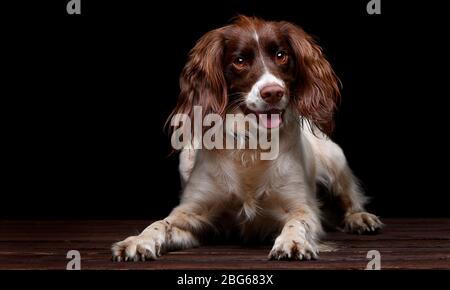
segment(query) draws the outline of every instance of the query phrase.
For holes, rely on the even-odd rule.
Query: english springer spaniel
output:
[[[217,230],[239,229],[241,239],[274,237],[274,245],[268,256],[272,259],[308,260],[317,258],[319,252],[327,248],[320,240],[323,233],[321,209],[316,192],[318,184],[326,187],[342,211],[341,229],[353,233],[375,232],[383,226],[378,217],[365,211],[364,205],[367,200],[347,163],[341,148],[326,136],[333,130],[333,114],[339,100],[339,82],[329,63],[312,37],[299,27],[291,23],[267,21],[251,17],[239,16],[232,24],[209,32],[202,37],[191,51],[180,78],[181,93],[173,115],[182,114],[193,116],[193,106],[201,106],[204,115],[214,113],[222,116],[226,114],[263,115],[268,116],[256,125],[276,132],[279,139],[279,153],[273,160],[264,160],[260,158],[261,149],[199,149],[185,148],[180,155],[180,170],[183,187],[181,202],[165,219],[154,222],[139,235],[130,237],[112,246],[113,259],[117,261],[154,260],[164,252],[198,246],[203,236]]]

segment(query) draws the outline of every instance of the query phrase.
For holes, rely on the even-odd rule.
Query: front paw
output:
[[[276,260],[306,260],[317,259],[319,251],[315,243],[311,242],[304,238],[300,237],[294,237],[296,238],[279,236],[276,240],[274,245],[269,255],[269,259]]]
[[[367,233],[373,233],[379,231],[383,226],[383,224],[378,217],[372,214],[365,212],[360,212],[356,213],[353,213],[346,216],[344,222],[344,231],[350,233],[356,233],[360,234]]]
[[[112,259],[117,262],[124,261],[138,261],[153,260],[161,255],[161,250],[162,240],[149,236],[131,236],[126,239],[120,242],[113,244],[111,249],[112,253]]]

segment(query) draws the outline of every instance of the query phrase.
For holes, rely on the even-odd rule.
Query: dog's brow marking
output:
[[[254,37],[258,44],[259,44],[259,37],[256,31],[254,31]]]
[[[260,43],[259,41],[259,37],[256,30],[254,30],[254,37],[257,43],[259,53],[264,69],[265,73],[269,72],[268,71],[266,64],[265,64],[261,49]]]

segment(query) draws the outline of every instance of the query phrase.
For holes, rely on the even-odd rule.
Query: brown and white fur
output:
[[[132,236],[112,246],[113,259],[118,261],[155,259],[163,253],[172,250],[199,246],[200,237],[214,229],[230,226],[239,228],[243,239],[277,235],[269,259],[315,259],[321,249],[320,239],[323,233],[319,203],[316,196],[316,184],[320,183],[329,189],[344,213],[343,219],[344,231],[360,233],[377,231],[383,225],[378,218],[364,210],[365,197],[349,167],[341,148],[327,137],[333,127],[332,116],[339,98],[338,80],[320,48],[309,35],[300,28],[288,22],[272,22],[241,16],[232,24],[212,31],[203,36],[192,50],[180,80],[181,94],[174,112],[192,115],[192,106],[197,105],[202,106],[204,113],[241,113],[245,114],[278,113],[281,119],[272,120],[272,126],[279,130],[279,154],[275,160],[259,160],[257,150],[183,150],[180,155],[180,172],[184,187],[180,203],[167,218],[153,223],[137,236]]]

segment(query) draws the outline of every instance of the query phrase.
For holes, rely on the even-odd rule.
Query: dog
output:
[[[239,16],[229,25],[208,32],[200,39],[192,50],[180,78],[181,93],[173,114],[192,115],[193,106],[202,106],[204,114],[215,113],[222,116],[226,113],[271,115],[257,125],[277,131],[279,142],[279,154],[272,160],[263,160],[259,157],[260,150],[235,149],[231,150],[183,149],[180,154],[180,171],[183,187],[180,205],[175,208],[167,218],[153,223],[137,236],[132,236],[112,246],[113,261],[153,260],[168,251],[198,246],[203,235],[213,229],[238,228],[243,239],[274,237],[274,245],[267,258],[271,259],[308,260],[317,258],[320,251],[326,248],[321,241],[324,233],[321,210],[317,195],[318,184],[327,188],[342,211],[342,230],[352,233],[368,233],[378,231],[383,225],[378,217],[365,211],[364,206],[367,200],[348,164],[341,148],[327,137],[334,128],[333,115],[340,98],[340,84],[338,79],[315,40],[301,28],[289,22],[265,21],[255,17]]]

